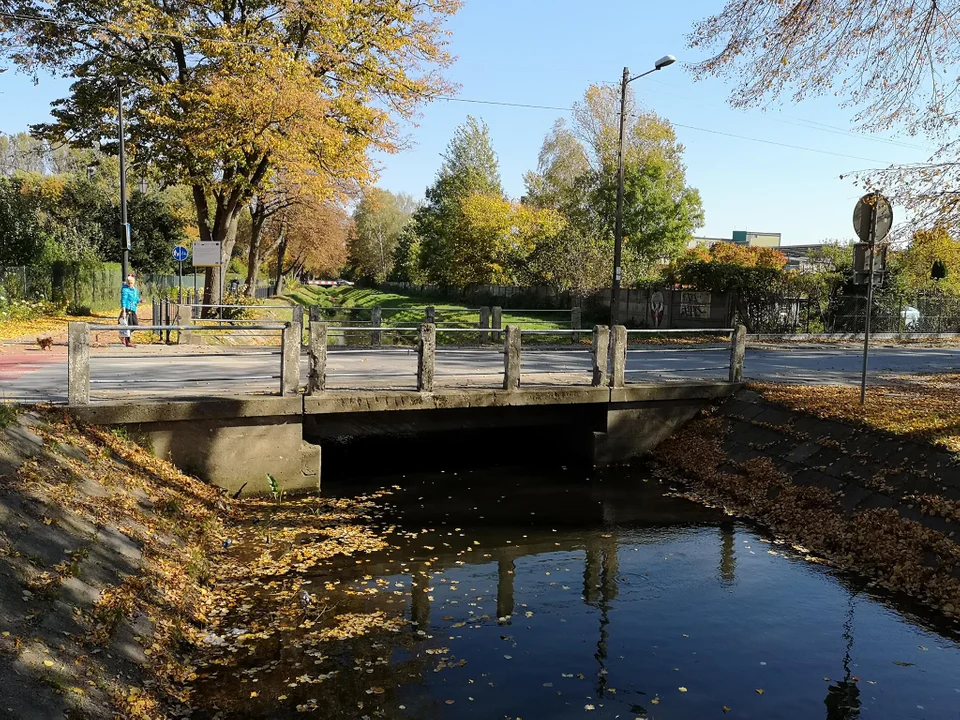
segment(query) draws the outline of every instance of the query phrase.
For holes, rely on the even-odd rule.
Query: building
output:
[[[776,248],[788,258],[786,269],[807,272],[823,269],[822,264],[810,258],[811,253],[822,247],[822,244],[782,245],[781,233],[771,233],[734,230],[731,238],[694,237],[687,245],[688,249],[693,249],[697,247],[704,247],[708,248],[719,242],[727,242],[749,247],[767,247]]]

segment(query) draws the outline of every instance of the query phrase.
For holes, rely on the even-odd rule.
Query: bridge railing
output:
[[[226,328],[219,324],[198,326],[170,325],[96,325],[80,322],[68,323],[68,404],[73,405],[89,405],[91,400],[90,340],[91,332],[137,332],[142,331],[208,333],[222,334],[226,332],[265,331],[280,333],[280,361],[279,374],[270,378],[279,380],[279,395],[294,395],[298,393],[300,381],[300,363],[303,309],[296,308],[291,321],[262,322],[258,324],[246,323],[236,327]],[[168,380],[181,386],[193,383],[207,383],[227,380],[235,382],[246,379],[238,377],[214,377],[206,376],[194,379],[180,375]],[[161,379],[149,378],[150,382],[157,383]]]
[[[626,370],[627,353],[645,351],[629,349],[628,334],[644,334],[654,337],[669,335],[711,335],[729,336],[729,363],[713,367],[685,369],[684,371],[703,371],[726,370],[730,382],[742,382],[746,332],[743,326],[731,329],[628,330],[623,326],[614,327],[596,326],[591,330],[578,329],[558,330],[525,330],[518,326],[510,325],[503,330],[503,357],[502,386],[504,390],[517,390],[521,385],[522,337],[541,334],[580,333],[592,335],[590,382],[592,386],[624,387],[627,373],[652,372],[657,370]],[[316,394],[327,391],[327,372],[328,347],[331,334],[366,328],[332,326],[326,323],[316,322],[310,324],[308,351],[309,367],[306,394]],[[390,331],[416,336],[417,367],[416,372],[416,389],[421,392],[431,392],[435,389],[438,327],[435,323],[424,323],[417,327],[390,328]],[[569,368],[554,367],[540,372],[551,374],[562,374],[571,372]],[[443,332],[472,332],[470,329],[448,329]],[[573,373],[586,374],[582,368],[572,368]],[[711,352],[716,353],[716,348],[707,348]],[[403,373],[396,377],[407,377]]]

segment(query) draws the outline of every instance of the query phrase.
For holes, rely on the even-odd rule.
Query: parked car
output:
[[[919,310],[911,306],[907,306],[902,310],[901,315],[905,329],[910,330],[919,328],[921,318],[921,314]]]

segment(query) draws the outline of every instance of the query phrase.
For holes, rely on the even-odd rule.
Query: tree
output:
[[[351,268],[359,276],[380,283],[386,280],[393,270],[397,245],[401,234],[415,209],[415,202],[411,196],[403,194],[396,195],[384,189],[373,187],[365,191],[353,215],[354,229],[348,244]]]
[[[39,221],[36,204],[23,190],[23,181],[19,178],[0,178],[0,266],[33,265],[44,254],[47,237]]]
[[[960,58],[960,44],[955,29],[960,16],[960,4],[939,0],[817,0],[813,2],[783,2],[779,0],[728,0],[721,11],[697,24],[690,37],[691,45],[713,53],[692,68],[699,76],[720,76],[736,82],[730,101],[736,107],[754,106],[789,95],[795,102],[830,93],[857,112],[856,121],[863,130],[879,130],[898,127],[912,134],[924,133],[939,144],[939,149],[927,163],[867,171],[857,174],[863,184],[883,189],[893,200],[909,207],[915,226],[956,228],[960,222],[957,190],[960,172],[957,156],[956,120],[960,115],[960,78],[950,69]]]
[[[689,250],[673,261],[666,271],[665,278],[670,283],[694,288],[701,291],[722,292],[732,292],[739,319],[746,327],[748,332],[757,332],[761,318],[776,310],[792,278],[784,269],[787,262],[786,256],[775,248],[741,246],[733,243],[718,242],[708,249],[700,247]]]
[[[548,248],[559,257],[581,256],[580,263],[551,263],[546,248],[535,260],[546,273],[543,279],[560,287],[582,287],[607,282],[612,262],[616,209],[620,98],[614,88],[591,86],[574,108],[571,127],[559,120],[542,144],[537,171],[526,175],[527,201],[536,207],[556,209],[566,217],[567,230]],[[628,94],[626,109],[623,218],[625,243],[624,274],[627,283],[655,275],[659,264],[681,252],[695,229],[703,225],[703,212],[699,192],[686,185],[682,145],[678,144],[672,126],[656,114],[637,110],[632,94]]]
[[[910,290],[941,290],[949,294],[960,294],[960,243],[955,239],[941,226],[930,230],[919,230],[914,233],[909,247],[900,255],[899,264],[904,283]],[[934,277],[934,268],[939,268],[940,277]]]
[[[372,171],[367,152],[374,149],[391,152],[399,145],[394,116],[410,118],[424,99],[448,89],[437,70],[448,63],[443,24],[458,8],[461,0],[307,0],[296,4],[248,3],[166,3],[81,0],[57,4],[23,0],[16,14],[5,15],[0,23],[7,55],[28,72],[41,67],[72,79],[70,96],[54,103],[53,121],[36,128],[44,139],[86,146],[115,139],[116,80],[124,78],[130,147],[138,165],[151,167],[166,183],[190,186],[201,240],[221,241],[223,264],[231,259],[240,216],[253,195],[268,187],[276,170],[320,200],[335,197],[342,186],[370,180]],[[205,299],[208,303],[219,279],[208,271]]]
[[[457,241],[456,233],[463,220],[462,202],[473,194],[502,196],[497,157],[490,140],[489,129],[484,122],[471,116],[456,131],[443,156],[444,160],[434,183],[426,192],[426,202],[414,215],[414,228],[420,244],[418,256],[421,269],[430,281],[445,284],[453,284],[453,249]]]
[[[335,203],[305,197],[276,214],[264,234],[276,252],[273,259],[274,295],[280,295],[283,291],[285,279],[291,276],[296,277],[306,272],[323,275],[336,274],[347,258],[347,238],[351,228],[350,220],[343,208]]]
[[[453,234],[450,249],[451,266],[448,274],[449,282],[460,287],[473,284],[518,284],[524,276],[527,260],[542,238],[555,236],[563,227],[563,219],[555,210],[535,208],[508,200],[501,195],[471,194],[461,201],[461,218]]]

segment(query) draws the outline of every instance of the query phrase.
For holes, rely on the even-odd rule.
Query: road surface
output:
[[[228,349],[146,346],[130,350],[116,346],[91,350],[91,399],[95,401],[158,398],[197,398],[249,393],[270,393],[278,391],[280,363],[278,349]],[[795,383],[850,384],[859,382],[861,352],[853,347],[785,347],[747,348],[744,373],[746,378]],[[328,388],[333,389],[414,389],[417,359],[415,352],[407,348],[362,350],[331,348],[328,357]],[[65,403],[67,391],[65,347],[49,353],[27,347],[0,354],[0,397],[8,401]],[[627,361],[627,382],[653,382],[726,379],[730,352],[726,346],[705,347],[652,347],[630,350]],[[437,355],[436,387],[497,387],[502,379],[503,353],[495,349],[440,348]],[[588,349],[545,350],[523,349],[522,386],[589,383],[591,360]],[[871,353],[871,371],[879,374],[960,371],[960,348],[879,348]],[[305,357],[302,366],[305,381],[307,365]]]

